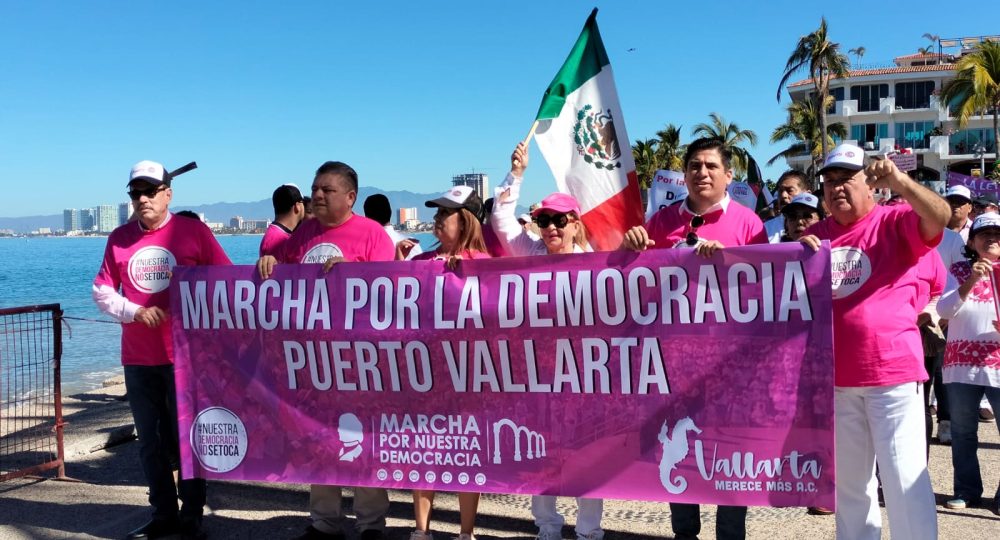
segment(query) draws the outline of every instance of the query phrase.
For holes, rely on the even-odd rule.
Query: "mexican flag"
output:
[[[536,118],[538,124],[535,139],[555,178],[559,191],[573,195],[579,201],[589,239],[595,250],[613,250],[620,246],[625,231],[630,227],[643,224],[643,214],[635,167],[609,60],[596,23],[597,9],[594,9],[564,64],[546,90]]]

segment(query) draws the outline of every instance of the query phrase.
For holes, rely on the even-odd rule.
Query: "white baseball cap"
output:
[[[972,195],[970,189],[964,186],[959,185],[955,185],[948,188],[945,195],[945,198],[958,197],[965,199],[967,203],[972,201]]]
[[[865,165],[865,154],[862,149],[854,145],[844,143],[836,147],[827,154],[823,167],[819,170],[818,174],[822,174],[830,169],[837,168],[841,168],[853,171],[857,171],[863,169]]]
[[[472,187],[463,185],[454,187],[445,192],[438,198],[425,202],[425,206],[431,208],[440,207],[452,209],[464,208],[468,210],[478,217],[481,215],[483,204],[481,200]]]
[[[1000,229],[1000,214],[993,212],[989,212],[978,215],[974,220],[970,230],[970,236],[984,229],[993,228]]]
[[[782,208],[782,214],[786,214],[786,210],[788,210],[795,205],[804,206],[814,211],[818,211],[819,205],[819,201],[816,196],[808,192],[804,192],[796,195],[791,199],[791,201]]]
[[[170,186],[171,177],[164,168],[162,164],[152,161],[144,160],[135,164],[131,170],[128,185],[134,181],[141,180],[156,186],[163,185]]]

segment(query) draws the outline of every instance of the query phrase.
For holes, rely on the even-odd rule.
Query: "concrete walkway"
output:
[[[119,538],[148,519],[147,496],[140,470],[127,403],[121,400],[124,385],[117,385],[65,400],[67,474],[81,482],[76,483],[31,479],[14,480],[0,484],[0,539]],[[205,527],[212,539],[281,539],[296,536],[307,524],[308,486],[241,482],[210,482]],[[933,445],[930,465],[937,501],[940,538],[962,540],[1000,538],[1000,517],[985,509],[947,510],[941,505],[951,494],[950,447]],[[748,537],[768,540],[808,538],[814,540],[834,537],[834,517],[809,516],[800,508],[785,509],[754,507],[749,510]],[[671,538],[667,504],[606,500],[604,524],[607,540],[630,540],[642,538]],[[484,540],[496,538],[535,538],[527,496],[483,495],[475,536]],[[980,424],[980,459],[988,496],[1000,481],[1000,440],[994,424]],[[387,532],[390,539],[406,540],[412,528],[412,501],[408,491],[390,491],[391,506]],[[457,498],[442,492],[437,496],[434,530],[439,540],[446,540],[458,533]],[[704,506],[702,539],[714,539],[712,507]],[[572,499],[559,499],[569,525],[574,522],[575,505]],[[572,527],[567,525],[563,538],[573,538]],[[883,538],[889,538],[888,525],[884,525]],[[883,508],[883,524],[888,522]]]

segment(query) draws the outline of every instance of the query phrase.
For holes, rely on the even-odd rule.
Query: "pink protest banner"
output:
[[[709,261],[686,249],[463,261],[454,273],[437,262],[341,263],[324,275],[319,265],[279,265],[272,279],[261,282],[252,267],[176,267],[171,290],[183,475],[222,479],[537,494],[775,506],[834,506],[833,383],[830,249],[815,253],[797,244],[724,249]]]
[[[1000,185],[989,179],[964,175],[953,172],[948,172],[948,187],[959,185],[969,188],[973,196],[977,196],[989,193],[996,195],[1000,190]]]

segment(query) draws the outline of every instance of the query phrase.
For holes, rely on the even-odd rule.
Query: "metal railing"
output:
[[[42,305],[0,309],[0,482],[16,478],[32,475],[55,469],[59,478],[65,478],[61,384],[62,312],[59,304]]]

